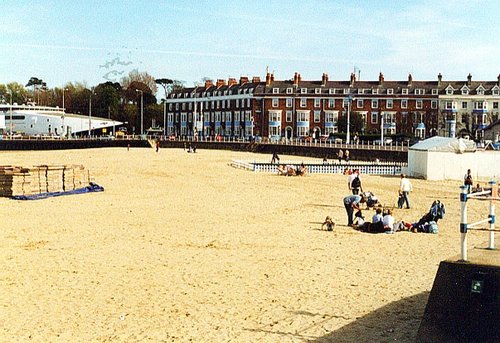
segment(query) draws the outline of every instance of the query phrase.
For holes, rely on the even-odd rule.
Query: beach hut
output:
[[[477,150],[475,141],[459,138],[452,138],[436,136],[431,138],[424,140],[410,147],[408,153],[408,175],[429,180],[443,180],[447,179],[462,180],[467,170],[470,168],[475,179],[489,180],[494,179],[500,176],[500,155],[499,151],[489,150]]]

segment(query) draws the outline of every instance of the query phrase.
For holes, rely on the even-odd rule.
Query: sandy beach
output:
[[[395,220],[416,221],[428,211],[433,200],[438,199],[446,204],[446,217],[440,221],[438,235],[403,232],[390,235],[362,233],[349,228],[342,200],[348,193],[346,176],[311,174],[305,177],[286,177],[237,169],[229,165],[232,159],[270,161],[271,156],[239,152],[200,150],[195,154],[178,149],[134,149],[115,148],[85,150],[0,152],[0,164],[27,166],[39,164],[82,164],[89,170],[94,181],[105,188],[105,192],[60,197],[34,201],[16,201],[1,197],[0,342],[7,342],[409,342],[415,338],[440,261],[459,255],[460,223],[459,181],[433,182],[413,179],[412,209],[395,209]],[[373,192],[386,206],[396,202],[400,177],[362,175],[364,189]],[[487,215],[487,202],[470,202],[469,221],[479,220]],[[486,246],[487,236],[484,232],[474,232],[468,235],[469,247]],[[328,214],[338,223],[334,232],[320,231],[321,223]],[[280,156],[282,161],[320,161],[296,156]],[[373,210],[364,214],[371,219]]]

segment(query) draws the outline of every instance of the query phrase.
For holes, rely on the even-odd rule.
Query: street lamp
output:
[[[13,97],[13,95],[12,90],[9,90],[8,93],[10,96],[10,135],[12,136],[13,129],[12,114]]]
[[[143,91],[138,89],[136,89],[136,92],[140,92],[141,94],[141,128],[140,133],[142,137],[143,134]]]
[[[65,118],[65,91],[69,89],[63,87],[62,90],[62,109],[63,113],[62,118],[62,132],[63,138],[65,135],[65,128],[64,124]]]
[[[348,99],[347,119],[347,129],[346,140],[346,144],[350,144],[350,119],[351,105],[353,98],[351,94],[349,94]]]
[[[94,94],[94,90],[92,86],[89,101],[89,124],[88,135],[90,138],[91,134],[91,126],[92,108],[92,95]]]
[[[163,99],[162,99],[164,107],[163,110],[163,119],[164,123],[163,128],[163,135],[165,138],[166,134],[166,98],[165,98]]]

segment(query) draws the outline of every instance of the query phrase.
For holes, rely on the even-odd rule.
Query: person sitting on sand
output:
[[[299,176],[305,176],[307,172],[307,166],[306,168],[303,162],[301,165],[296,168],[296,175]]]
[[[383,221],[384,229],[387,231],[393,231],[394,229],[394,221],[393,213],[392,209],[388,209],[387,212],[387,213],[383,218],[382,223]]]
[[[287,176],[288,174],[288,170],[287,166],[283,165],[278,165],[277,169],[278,173],[278,175],[280,175]]]
[[[333,221],[330,216],[327,216],[324,223],[323,223],[321,228],[323,231],[323,229],[326,225],[326,230],[329,231],[333,231],[334,227],[335,227],[335,223]]]
[[[376,223],[382,221],[383,219],[382,213],[382,209],[381,208],[377,208],[375,213],[372,218],[372,223]]]

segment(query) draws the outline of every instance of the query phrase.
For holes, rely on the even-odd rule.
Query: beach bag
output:
[[[422,230],[426,233],[438,234],[438,227],[436,222],[435,221],[431,221],[429,222],[424,224],[424,230]]]
[[[357,176],[352,180],[351,185],[351,187],[354,188],[360,188],[361,186],[361,182],[358,176]]]

